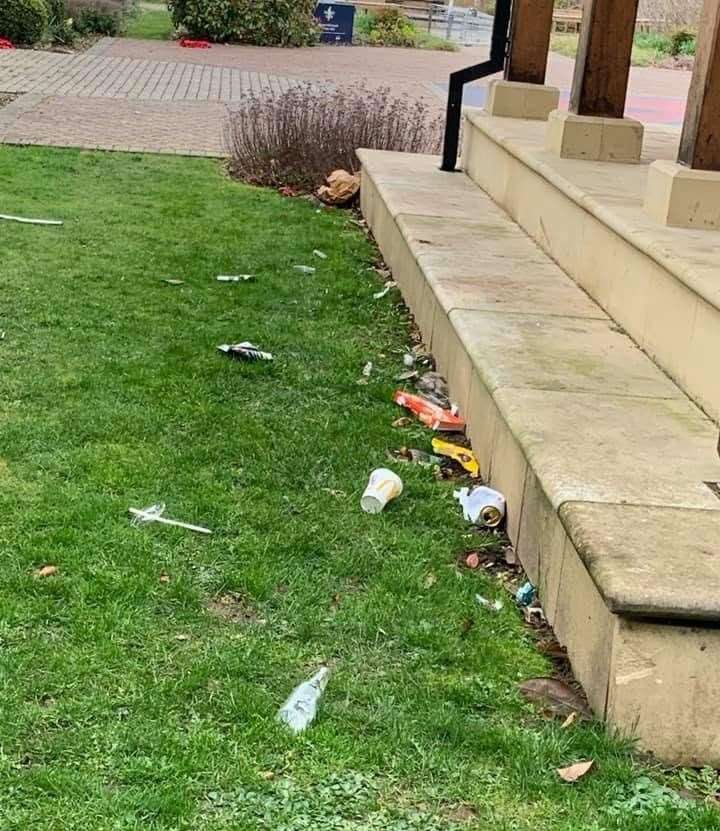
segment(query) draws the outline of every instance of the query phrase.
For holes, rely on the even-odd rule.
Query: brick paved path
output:
[[[22,93],[12,104],[0,109],[0,143],[35,144],[219,156],[223,154],[222,130],[228,105],[240,98],[244,90],[280,90],[299,82],[357,83],[364,80],[371,86],[389,86],[394,93],[423,98],[441,113],[449,72],[486,59],[485,47],[466,48],[456,53],[369,47],[325,47],[290,49],[214,45],[210,50],[183,49],[175,42],[104,38],[83,54],[63,54],[24,50],[0,51],[0,92]],[[632,70],[630,97],[640,96],[641,111],[662,112],[662,102],[673,105],[666,121],[680,118],[691,73],[648,68]],[[572,74],[572,61],[552,54],[547,81],[567,90]],[[642,96],[657,95],[651,107]],[[470,89],[467,103],[483,103],[474,100]]]
[[[357,48],[268,49],[215,45],[209,50],[183,49],[175,42],[105,38],[83,54],[61,54],[24,50],[0,51],[0,92],[22,93],[14,102],[0,110],[0,142],[222,156],[222,130],[228,105],[240,99],[244,90],[283,90],[296,83],[319,82],[351,82],[365,79],[372,85],[390,85],[394,92],[426,97],[439,112],[443,102],[430,82],[445,79],[450,71],[484,58],[483,50],[469,50],[459,53],[421,52],[417,50]]]

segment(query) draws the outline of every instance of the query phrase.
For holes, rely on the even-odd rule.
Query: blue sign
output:
[[[322,43],[352,43],[353,29],[355,10],[355,6],[342,2],[329,2],[323,0],[317,4],[315,11],[315,17],[320,25],[322,31],[320,39]]]

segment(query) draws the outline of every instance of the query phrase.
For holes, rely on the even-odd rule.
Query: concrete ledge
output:
[[[649,166],[644,205],[646,214],[663,225],[687,228],[710,230],[720,230],[720,173],[713,171],[692,170],[677,163],[664,160],[658,160]]]
[[[557,109],[549,113],[545,139],[545,148],[561,158],[578,159],[593,161],[625,163],[637,163],[641,158],[644,127],[640,122],[627,118],[619,119],[582,116]]]
[[[644,144],[648,157],[635,166],[562,159],[545,149],[545,125],[532,121],[492,118],[480,110],[467,111],[462,158],[463,169],[626,331],[641,348],[667,372],[686,393],[715,419],[720,419],[720,377],[715,356],[720,355],[720,285],[717,268],[720,232],[664,227],[647,215],[644,206],[650,160],[675,158],[679,133],[662,128],[646,129]]]
[[[485,475],[508,498],[508,532],[530,577],[539,588],[547,616],[568,653],[595,712],[671,763],[719,763],[718,715],[708,716],[707,697],[720,689],[720,663],[707,659],[702,644],[715,644],[720,604],[713,591],[713,553],[720,524],[720,501],[703,482],[720,479],[716,427],[502,211],[464,176],[439,172],[436,158],[363,150],[362,208],[397,282],[468,421],[468,432]],[[672,652],[683,649],[676,662],[683,674],[672,673]]]
[[[558,107],[560,92],[558,88],[546,85],[514,82],[495,79],[489,85],[487,103],[485,109],[489,115],[528,119],[547,120],[549,114]]]

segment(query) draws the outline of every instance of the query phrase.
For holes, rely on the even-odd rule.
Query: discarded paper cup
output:
[[[365,490],[361,499],[361,507],[366,513],[376,514],[382,512],[389,501],[401,495],[403,488],[403,483],[399,476],[391,470],[384,468],[380,468],[373,471],[370,477],[368,485]]]

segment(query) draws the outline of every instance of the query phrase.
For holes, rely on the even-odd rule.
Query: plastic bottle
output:
[[[327,685],[330,672],[329,668],[323,667],[308,680],[302,683],[295,688],[279,710],[277,715],[277,719],[287,724],[292,731],[297,734],[305,730],[315,718],[319,701],[322,696]]]

